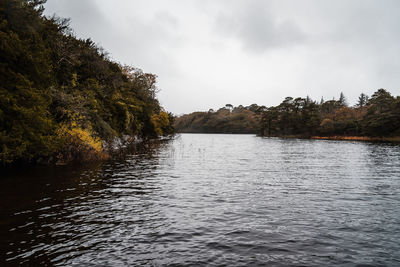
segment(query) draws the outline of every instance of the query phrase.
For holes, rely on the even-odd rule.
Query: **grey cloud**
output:
[[[291,46],[305,41],[306,37],[305,33],[292,21],[288,19],[281,20],[276,16],[273,15],[264,5],[251,1],[250,3],[245,5],[241,8],[229,13],[225,12],[220,13],[216,20],[216,25],[218,33],[231,37],[237,38],[242,44],[245,49],[256,52],[261,52],[273,48],[278,48],[284,46]]]
[[[109,33],[113,32],[111,28],[112,27],[112,23],[106,19],[104,15],[93,0],[81,1],[77,0],[61,1],[57,0],[53,0],[46,3],[46,14],[51,15],[55,14],[60,17],[71,18],[71,24],[72,28],[78,35],[78,37],[85,38],[91,37],[94,39],[100,35],[105,32]]]
[[[169,12],[165,10],[164,10],[155,14],[154,19],[155,21],[159,21],[162,25],[163,24],[172,29],[177,29],[179,26],[179,20]]]

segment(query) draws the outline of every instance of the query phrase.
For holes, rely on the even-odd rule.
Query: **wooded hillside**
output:
[[[149,138],[172,133],[172,115],[164,111],[156,98],[156,76],[128,66],[123,66],[109,59],[106,52],[89,39],[83,40],[75,37],[68,25],[68,20],[43,16],[43,1],[15,0],[1,0],[0,5],[0,164],[19,162],[53,161],[66,162],[73,160],[88,160],[104,156],[104,143],[125,135]]]
[[[246,107],[241,106],[235,107],[229,104],[215,111],[211,109],[207,112],[196,112],[178,117],[176,118],[175,127],[177,132],[188,133],[218,133],[253,134],[259,132],[259,123],[261,116],[257,113],[260,107],[254,104],[250,106]]]

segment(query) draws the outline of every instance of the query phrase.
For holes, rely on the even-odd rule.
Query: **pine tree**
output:
[[[366,105],[367,105],[368,100],[368,96],[363,93],[361,93],[358,99],[358,103],[355,105],[358,107],[362,107]]]
[[[347,106],[347,101],[342,91],[340,94],[339,100],[338,101],[341,106]]]

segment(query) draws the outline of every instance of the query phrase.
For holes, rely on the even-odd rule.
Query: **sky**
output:
[[[247,106],[254,103],[267,106],[277,106],[286,96],[299,97],[309,96],[314,100],[338,98],[342,91],[350,105],[354,105],[361,92],[371,95],[379,88],[385,88],[395,95],[400,95],[400,1],[392,0],[192,0],[47,0],[45,14],[71,19],[70,25],[78,38],[90,38],[109,53],[110,58],[118,62],[140,68],[145,72],[153,73],[158,76],[159,99],[164,108],[176,115],[219,108],[227,104]]]

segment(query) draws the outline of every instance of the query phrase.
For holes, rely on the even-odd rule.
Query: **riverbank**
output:
[[[175,135],[170,135],[166,136],[160,136],[156,138],[143,138],[136,136],[126,136],[115,138],[111,141],[107,142],[103,140],[98,141],[102,143],[99,149],[96,149],[92,146],[86,143],[84,144],[75,142],[70,144],[63,150],[48,156],[44,156],[28,161],[18,161],[5,165],[0,165],[0,169],[11,169],[23,167],[46,166],[59,166],[89,164],[94,164],[111,160],[124,158],[128,155],[136,153],[143,153],[156,147],[163,142],[173,139]]]
[[[400,142],[400,136],[392,137],[378,137],[358,136],[311,136],[310,139],[323,140],[338,140],[357,141],[372,141],[391,142]]]
[[[348,141],[360,141],[381,142],[400,142],[400,136],[390,137],[378,137],[358,136],[314,136],[294,135],[283,135],[279,136],[260,136],[263,137],[275,137],[289,139],[306,139],[325,140],[329,140]]]

